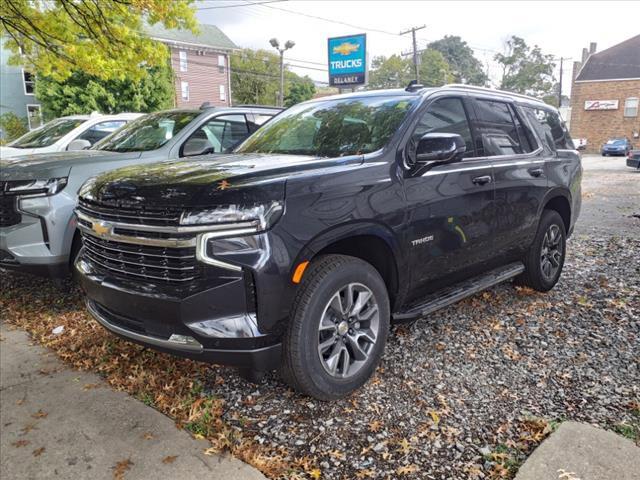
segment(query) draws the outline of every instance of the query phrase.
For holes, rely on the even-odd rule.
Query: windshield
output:
[[[124,127],[95,145],[93,149],[119,152],[132,152],[156,150],[165,144],[202,112],[195,112],[181,111],[183,112],[162,112],[148,115],[129,123]]]
[[[38,148],[50,146],[72,130],[76,128],[87,120],[81,119],[57,119],[46,124],[42,127],[27,133],[8,145],[15,148]]]
[[[272,153],[309,155],[325,157],[335,157],[373,152],[383,147],[397,129],[409,110],[417,102],[417,97],[401,96],[380,96],[376,97],[348,98],[301,104],[290,108],[268,122],[236,149],[237,153]]]
[[[612,139],[607,142],[607,143],[611,145],[615,145],[618,146],[627,144],[625,139]]]

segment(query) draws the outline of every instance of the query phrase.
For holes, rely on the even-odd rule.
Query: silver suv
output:
[[[82,184],[90,177],[122,166],[137,165],[168,159],[228,151],[281,110],[276,108],[247,106],[249,107],[205,108],[198,110],[173,110],[150,114],[134,121],[104,139],[89,150],[22,156],[0,161],[0,267],[54,277],[66,276],[81,244],[73,213],[77,200],[77,193]]]

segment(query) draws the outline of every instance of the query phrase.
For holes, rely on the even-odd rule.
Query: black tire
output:
[[[284,378],[293,388],[302,393],[324,401],[342,398],[364,385],[374,372],[382,356],[389,330],[390,310],[388,293],[384,282],[377,270],[370,264],[358,258],[340,255],[328,255],[317,258],[308,268],[293,303],[288,327],[283,342],[282,372]],[[328,356],[336,358],[333,354],[339,347],[348,350],[344,357],[338,353],[334,369],[338,370],[340,361],[345,378],[338,378],[339,372],[331,373],[328,368],[329,359],[321,359],[320,345],[324,332],[320,332],[320,325],[333,310],[329,303],[337,297],[341,310],[344,305],[340,293],[348,290],[351,285],[358,285],[371,294],[371,302],[366,303],[365,311],[376,311],[373,305],[377,305],[378,315],[376,319],[377,330],[374,342],[364,345],[368,349],[366,357],[350,375],[350,366],[345,367],[349,362],[349,352],[353,355],[354,364],[353,344],[346,340],[347,334],[340,333],[340,326],[345,320],[334,320],[336,327],[329,335],[337,343],[327,348]],[[360,322],[352,324],[360,328]],[[373,324],[369,322],[369,328],[373,330]],[[347,333],[353,334],[350,326]],[[363,320],[363,326],[368,320]]]
[[[558,212],[554,210],[544,210],[542,214],[535,238],[524,259],[525,270],[516,280],[517,284],[529,287],[540,292],[545,292],[550,290],[556,285],[562,272],[566,253],[566,232],[563,220]],[[554,269],[545,271],[547,264],[543,265],[544,260],[543,258],[548,255],[555,256],[548,247],[545,254],[545,238],[551,231],[556,231],[559,235],[557,242],[560,249],[560,254],[557,260],[557,267],[554,262],[551,264]]]

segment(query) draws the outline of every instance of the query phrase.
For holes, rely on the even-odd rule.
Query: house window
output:
[[[628,98],[625,100],[624,111],[624,117],[637,117],[638,115],[639,102],[640,100],[639,98]]]
[[[30,72],[24,70],[22,71],[24,91],[26,95],[34,95],[35,91],[35,76]]]
[[[189,99],[189,83],[184,81],[182,81],[181,84],[181,95],[183,100],[188,101]]]
[[[185,51],[179,51],[180,71],[182,72],[186,72],[187,70],[187,52]]]
[[[218,63],[219,71],[220,73],[224,73],[226,65],[226,59],[224,55],[218,55]]]
[[[29,129],[32,130],[39,127],[43,124],[42,117],[41,109],[40,105],[36,104],[30,104],[26,106],[27,110],[27,117],[28,121]]]
[[[225,85],[221,85],[219,86],[219,90],[220,100],[222,101],[226,101],[226,92]]]

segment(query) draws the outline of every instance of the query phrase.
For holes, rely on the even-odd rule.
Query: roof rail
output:
[[[489,93],[494,94],[501,94],[507,96],[517,97],[538,102],[541,102],[541,100],[532,96],[516,93],[490,88],[471,85],[463,84],[447,84],[441,88],[452,88],[466,90]]]
[[[271,109],[278,110],[284,110],[284,107],[272,106],[267,105],[249,104],[236,104],[238,105],[233,105],[234,107],[253,108]]]

